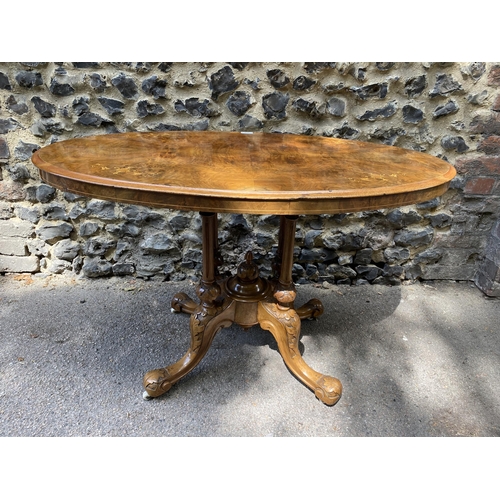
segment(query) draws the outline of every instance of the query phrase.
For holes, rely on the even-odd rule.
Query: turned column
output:
[[[282,291],[287,291],[294,295],[295,293],[295,287],[292,278],[293,260],[294,262],[293,254],[295,243],[296,222],[299,216],[294,215],[292,216],[281,216],[280,223],[278,246],[276,271],[278,280],[276,286],[277,290]]]
[[[202,246],[203,250],[202,255],[202,283],[210,284],[215,281],[216,256],[217,238],[217,214],[209,212],[200,212],[202,219]]]

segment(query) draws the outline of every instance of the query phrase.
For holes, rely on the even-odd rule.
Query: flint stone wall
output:
[[[121,205],[60,192],[43,183],[30,160],[33,151],[52,142],[85,135],[157,130],[204,130],[249,131],[317,135],[375,142],[421,151],[438,156],[455,165],[459,173],[446,195],[419,205],[370,212],[301,217],[297,225],[294,276],[297,282],[313,281],[350,284],[378,283],[396,285],[406,280],[473,280],[489,294],[499,294],[498,219],[500,200],[500,63],[95,63],[24,63],[0,63],[0,272],[78,273],[88,277],[130,275],[178,280],[199,277],[201,266],[200,216],[195,213]],[[220,242],[227,269],[233,269],[247,250],[252,250],[264,273],[271,273],[271,262],[276,250],[277,216],[220,215]]]

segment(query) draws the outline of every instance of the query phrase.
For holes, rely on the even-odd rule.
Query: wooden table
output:
[[[235,323],[245,328],[258,324],[275,336],[281,356],[292,373],[327,405],[334,405],[341,396],[342,386],[338,379],[316,372],[304,362],[299,349],[301,319],[317,317],[324,311],[321,302],[315,299],[300,307],[295,307],[296,292],[292,278],[293,254],[296,219],[303,214],[330,214],[362,211],[408,205],[434,198],[444,193],[456,171],[448,162],[426,154],[389,146],[329,138],[282,134],[222,132],[178,132],[123,133],[71,139],[52,144],[36,151],[31,160],[39,169],[43,180],[57,188],[91,197],[118,202],[201,212],[202,221],[203,258],[201,280],[197,289],[198,301],[191,300],[184,292],[173,296],[172,309],[190,314],[191,345],[185,355],[175,364],[146,373],[143,384],[146,398],[160,396],[194,368],[206,354],[216,333],[222,328]],[[280,215],[278,250],[272,279],[262,279],[250,251],[233,276],[223,279],[217,271],[223,260],[218,248],[217,212]]]

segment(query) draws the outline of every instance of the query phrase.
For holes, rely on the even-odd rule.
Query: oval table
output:
[[[327,405],[334,405],[342,394],[342,385],[338,379],[318,372],[307,365],[299,351],[300,319],[318,317],[324,311],[321,302],[315,299],[300,307],[295,307],[296,292],[292,278],[293,255],[296,219],[303,214],[330,214],[364,211],[414,204],[443,195],[455,173],[455,169],[445,161],[426,154],[390,146],[331,138],[283,134],[258,133],[173,131],[169,132],[133,132],[76,138],[54,143],[35,152],[32,158],[44,181],[61,190],[115,202],[200,212],[202,219],[202,276],[197,288],[198,302],[183,293],[176,294],[172,301],[173,311],[190,313],[191,344],[185,355],[173,365],[147,372],[143,382],[146,399],[162,395],[198,364],[207,352],[216,333],[222,328],[235,323],[246,329],[256,324],[271,332],[276,339],[281,356],[292,373]],[[274,275],[271,279],[263,279],[249,251],[233,276],[222,278],[217,271],[223,260],[218,247],[217,213],[268,214],[281,215]]]

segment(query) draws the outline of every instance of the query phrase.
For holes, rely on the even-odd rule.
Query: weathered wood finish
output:
[[[220,132],[191,132],[177,131],[113,134],[72,139],[52,144],[35,152],[31,161],[41,170],[42,179],[55,187],[87,196],[127,203],[196,211],[287,215],[341,213],[408,205],[430,199],[444,193],[456,170],[443,160],[418,152],[376,144],[330,138],[283,134]]]
[[[393,147],[327,138],[276,134],[251,134],[208,132],[163,132],[159,133],[126,133],[68,140],[42,148],[33,155],[33,162],[41,171],[42,179],[58,188],[88,196],[120,202],[178,209],[200,211],[202,219],[203,260],[202,277],[197,289],[198,303],[181,292],[172,299],[172,310],[190,313],[191,344],[185,355],[173,365],[147,372],[143,381],[146,398],[157,397],[166,392],[201,361],[218,331],[235,323],[247,328],[257,324],[273,334],[284,361],[292,373],[327,405],[334,405],[341,397],[342,385],[338,379],[316,372],[305,363],[299,349],[301,319],[319,317],[323,311],[322,303],[315,298],[301,307],[295,308],[296,292],[292,277],[295,228],[298,215],[349,212],[399,206],[424,201],[444,193],[456,170],[447,163],[432,156]],[[228,212],[281,215],[275,275],[271,280],[262,279],[249,251],[234,276],[224,279],[217,272],[222,262],[217,243],[217,212]]]

